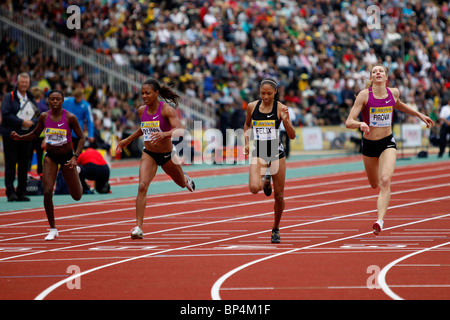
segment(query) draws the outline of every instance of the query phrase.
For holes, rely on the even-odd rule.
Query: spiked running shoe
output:
[[[184,172],[184,175],[187,177],[188,181],[186,185],[186,188],[191,192],[193,192],[195,189],[195,184],[193,180]]]
[[[280,243],[281,241],[279,229],[275,229],[277,230],[272,230],[271,238],[271,242],[274,243]]]
[[[131,235],[131,239],[135,240],[136,239],[143,239],[144,237],[143,231],[139,228],[141,227],[136,226],[136,227],[132,229]]]
[[[375,235],[379,235],[379,232],[380,234],[383,228],[383,220],[377,220],[373,225],[373,232]]]
[[[49,233],[45,238],[46,241],[50,241],[55,239],[55,238],[59,236],[58,231],[56,228],[51,228],[50,230],[49,228]]]
[[[271,176],[268,174],[267,174],[262,178],[263,184],[263,189],[264,193],[266,196],[270,196],[272,193],[271,180]]]

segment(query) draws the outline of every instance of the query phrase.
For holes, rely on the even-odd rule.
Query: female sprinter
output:
[[[55,225],[53,198],[53,190],[57,175],[59,165],[68,188],[69,192],[73,199],[77,201],[81,199],[83,191],[77,170],[77,164],[76,160],[81,152],[85,141],[83,132],[75,115],[63,109],[62,106],[64,100],[64,96],[62,92],[58,90],[53,90],[48,94],[49,111],[43,112],[38,119],[38,123],[33,131],[25,135],[20,136],[15,132],[11,132],[11,138],[15,140],[22,140],[29,141],[39,138],[41,133],[45,128],[45,133],[46,151],[43,166],[43,177],[42,175],[44,198],[44,207],[50,227],[49,233],[44,240],[52,240],[59,235]],[[73,151],[71,135],[72,129],[80,139],[76,151]]]
[[[272,229],[271,243],[281,243],[279,228],[281,217],[285,207],[284,195],[284,191],[286,168],[286,160],[283,146],[280,141],[278,128],[282,120],[288,136],[291,139],[295,139],[296,134],[289,117],[288,107],[276,100],[277,88],[277,83],[272,79],[266,78],[260,84],[260,92],[261,100],[254,101],[248,104],[246,119],[244,126],[245,138],[245,143],[244,154],[249,155],[249,147],[250,133],[249,129],[253,127],[254,143],[249,174],[249,186],[250,190],[253,194],[257,194],[262,189],[267,196],[271,196],[272,191],[270,179],[273,178],[274,196],[275,201],[274,208],[274,221]]]
[[[370,70],[370,80],[366,89],[362,90],[357,96],[346,121],[346,127],[352,129],[358,128],[363,132],[362,149],[363,158],[366,174],[370,184],[373,189],[380,187],[380,190],[377,202],[377,211],[378,219],[373,225],[373,231],[376,236],[383,230],[384,218],[389,204],[391,192],[390,189],[390,183],[395,168],[396,158],[396,143],[392,133],[392,118],[394,108],[408,114],[419,118],[429,127],[433,125],[433,121],[427,116],[411,108],[399,100],[400,94],[398,88],[388,88],[386,84],[388,77],[387,69],[381,65],[375,65]],[[363,122],[358,121],[358,116],[362,112]]]
[[[181,188],[185,187],[192,192],[195,188],[195,184],[183,171],[178,161],[172,161],[172,153],[173,147],[171,138],[174,131],[183,128],[179,120],[173,107],[157,98],[160,97],[177,105],[179,97],[173,90],[166,86],[161,86],[155,79],[150,79],[143,83],[141,90],[142,97],[145,104],[138,109],[138,111],[141,121],[141,127],[127,138],[122,140],[118,143],[117,150],[121,150],[138,137],[144,135],[144,147],[141,159],[139,173],[139,183],[138,192],[136,200],[136,216],[137,226],[132,229],[131,239],[144,239],[143,226],[144,215],[146,206],[148,188],[156,173],[159,165]]]

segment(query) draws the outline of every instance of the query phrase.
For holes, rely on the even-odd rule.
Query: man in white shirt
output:
[[[442,157],[445,151],[445,149],[448,143],[447,137],[450,132],[450,106],[447,101],[447,103],[440,109],[439,119],[441,123],[440,138],[440,150],[438,156],[438,157]],[[450,156],[450,150],[449,152],[449,158]]]

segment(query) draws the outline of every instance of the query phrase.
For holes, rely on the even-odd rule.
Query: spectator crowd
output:
[[[64,1],[40,0],[18,1],[0,1],[3,7],[20,13],[28,19],[41,20],[44,26],[67,35],[74,44],[92,47],[100,54],[109,55],[118,65],[129,65],[148,76],[169,84],[191,97],[196,98],[216,110],[218,128],[243,128],[245,103],[259,98],[259,82],[266,77],[275,78],[279,85],[280,100],[293,108],[296,116],[293,122],[295,126],[341,125],[345,119],[357,93],[364,88],[369,76],[369,66],[379,62],[389,69],[389,86],[399,88],[402,100],[433,118],[449,100],[450,51],[449,7],[446,1],[384,0],[380,1],[286,0],[275,1],[195,0],[188,1],[110,0],[74,0],[69,3],[81,8],[81,29],[67,29],[66,24],[68,3]],[[133,131],[138,122],[137,108],[142,102],[139,94],[118,95],[107,87],[93,88],[82,68],[60,67],[54,57],[44,56],[40,51],[31,57],[22,57],[16,53],[16,43],[3,35],[0,47],[0,79],[1,97],[15,85],[17,73],[27,72],[31,75],[32,85],[40,88],[44,93],[50,89],[61,89],[69,96],[77,89],[82,89],[86,100],[91,104],[96,129],[121,136],[126,131]],[[396,121],[410,122],[417,120],[402,118]]]

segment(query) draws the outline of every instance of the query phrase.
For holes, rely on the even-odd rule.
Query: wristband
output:
[[[78,155],[74,152],[73,153],[73,157],[74,156],[77,158],[80,156]]]

